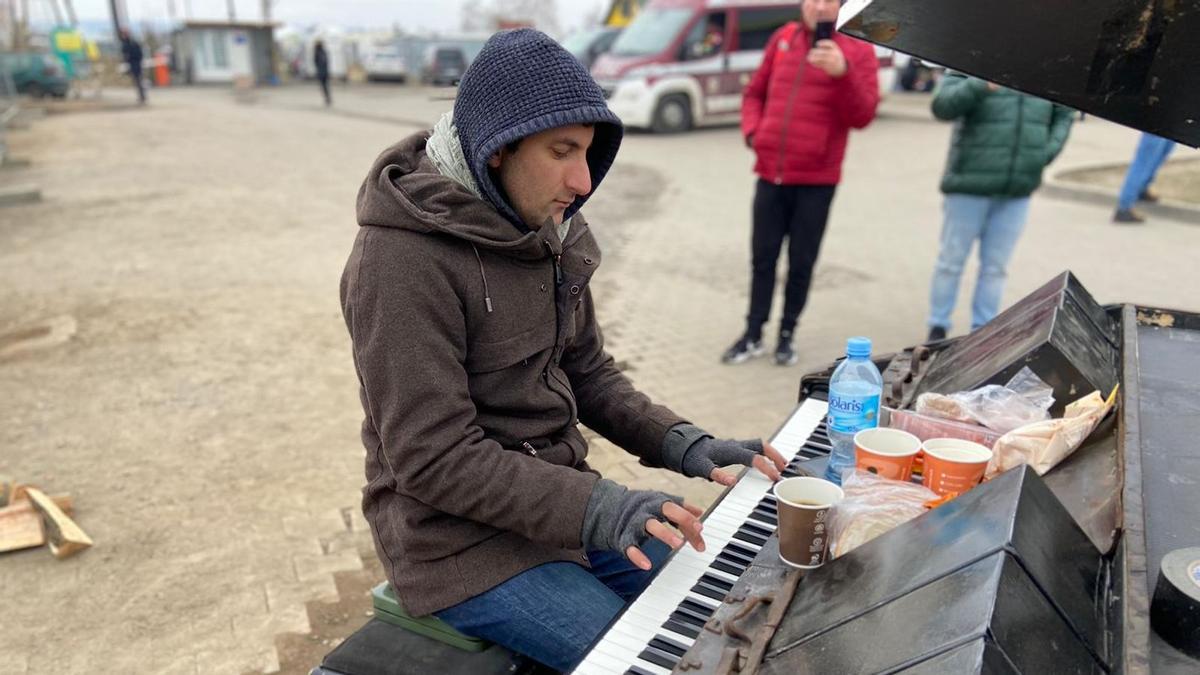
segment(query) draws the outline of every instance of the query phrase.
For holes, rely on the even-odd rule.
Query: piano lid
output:
[[[1196,72],[1200,64],[1200,0],[1080,0],[993,2],[978,0],[850,0],[842,9],[838,27],[844,33],[1015,89],[1195,147],[1200,146],[1200,87],[1196,87]]]

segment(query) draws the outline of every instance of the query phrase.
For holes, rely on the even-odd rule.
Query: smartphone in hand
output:
[[[814,45],[821,40],[830,39],[833,37],[835,22],[830,20],[828,21],[818,21],[814,32],[813,45]]]

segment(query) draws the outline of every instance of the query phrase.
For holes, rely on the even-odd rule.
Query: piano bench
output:
[[[418,618],[410,616],[400,605],[389,584],[385,581],[373,587],[372,596],[375,617],[380,620],[433,639],[467,652],[482,652],[491,645],[486,641],[463,634],[433,615]]]
[[[461,633],[433,616],[419,618],[413,617],[403,610],[385,581],[372,590],[374,617],[325,656],[320,666],[311,670],[310,675],[426,675],[433,673],[448,675],[546,675],[554,672],[496,645]]]

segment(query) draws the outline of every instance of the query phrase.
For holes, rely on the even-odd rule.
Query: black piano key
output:
[[[700,579],[700,580],[709,585],[719,589],[723,589],[727,593],[732,589],[733,583],[719,578],[713,575],[705,573]]]
[[[774,518],[764,517],[757,513],[751,512],[748,516],[745,522],[754,526],[768,533],[774,533],[777,528],[777,524]]]
[[[734,576],[739,577],[743,574],[746,568],[744,567],[737,567],[722,560],[714,560],[710,567]]]
[[[648,647],[639,654],[638,658],[666,669],[672,670],[679,659],[663,653]]]
[[[769,523],[773,526],[777,526],[778,520],[778,516],[777,512],[771,511],[757,506],[752,512],[758,519]]]
[[[701,617],[691,612],[683,611],[677,609],[671,613],[669,618],[682,624],[691,625],[698,628],[702,628],[707,621],[707,618]]]
[[[777,510],[778,508],[776,503],[772,501],[768,501],[765,498],[757,504],[755,508],[763,510],[773,514],[777,514]]]
[[[742,541],[753,545],[759,548],[765,545],[767,538],[758,536],[752,532],[748,532],[745,528],[743,528],[734,533],[733,537]]]
[[[691,592],[700,595],[710,598],[719,602],[723,601],[727,593],[718,589],[702,583],[698,583],[691,588]]]
[[[774,532],[774,530],[766,528],[751,520],[747,520],[743,525],[743,529],[761,536],[768,539]]]
[[[753,563],[754,557],[746,555],[739,550],[732,550],[729,545],[718,554],[717,559],[723,560],[732,565],[740,567],[743,569],[747,568]]]
[[[659,634],[654,637],[649,644],[661,651],[681,657],[686,654],[688,647],[677,642],[664,635]]]
[[[745,558],[751,564],[757,555],[757,550],[746,546],[736,541],[730,541],[726,546],[722,553],[727,553]]]
[[[635,665],[631,667],[626,671],[625,670],[625,675],[653,675],[653,674]]]
[[[679,611],[687,611],[697,616],[703,617],[706,622],[711,617],[715,609],[687,598],[685,598],[676,609]]]
[[[663,627],[682,635],[684,635],[693,639],[698,639],[701,627],[681,623],[673,619],[668,619],[663,625]]]

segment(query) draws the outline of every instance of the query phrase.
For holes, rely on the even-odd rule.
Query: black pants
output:
[[[785,298],[780,330],[792,331],[806,303],[813,271],[825,229],[829,211],[836,187],[832,185],[777,185],[759,178],[753,203],[752,272],[749,313],[747,317],[747,335],[754,339],[761,339],[762,327],[769,317],[775,286],[777,261],[784,239],[788,238],[788,274],[785,289]]]
[[[131,70],[130,74],[138,93],[139,102],[144,103],[146,100],[146,96],[142,78],[142,73],[140,70],[134,71]]]
[[[331,96],[329,86],[329,80],[327,76],[323,78],[318,78],[323,93],[324,99],[326,106],[331,105]]]

